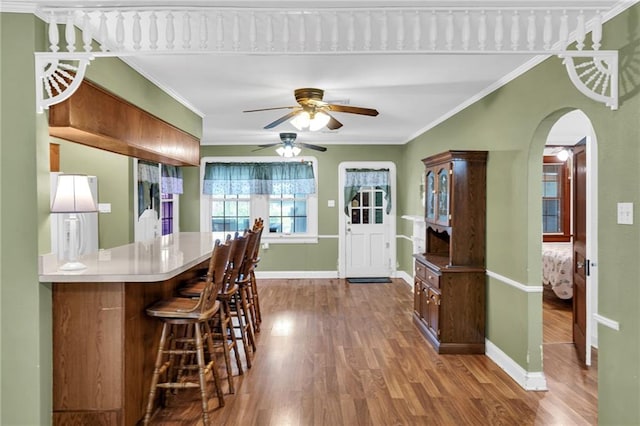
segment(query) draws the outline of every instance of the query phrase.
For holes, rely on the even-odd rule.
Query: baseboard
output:
[[[413,276],[404,271],[396,271],[393,275],[394,279],[395,278],[403,279],[407,285],[409,285],[413,290]]]
[[[524,389],[528,391],[546,391],[548,390],[546,378],[543,372],[528,372],[512,359],[492,342],[486,339],[485,343],[486,347],[486,356],[488,357],[501,368],[515,381]]]
[[[256,278],[269,279],[289,279],[312,278],[322,279],[339,278],[338,271],[264,271],[256,270]],[[391,278],[397,278],[401,279],[412,288],[413,286],[413,277],[404,271],[397,271],[391,275]]]
[[[335,271],[262,271],[256,270],[255,273],[257,279],[300,279],[304,278],[319,279],[338,279],[338,272],[334,270]]]

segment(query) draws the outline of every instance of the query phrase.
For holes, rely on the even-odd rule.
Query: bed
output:
[[[543,278],[543,283],[547,288],[551,288],[556,296],[561,299],[571,299],[573,293],[572,248],[571,244],[543,243],[542,248]]]

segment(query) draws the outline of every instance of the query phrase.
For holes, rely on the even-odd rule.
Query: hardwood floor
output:
[[[292,280],[259,280],[263,321],[252,368],[236,378],[236,394],[225,394],[225,406],[219,409],[211,386],[209,413],[214,425],[574,425],[597,424],[595,369],[583,370],[576,367],[575,353],[569,344],[545,346],[544,359],[549,388],[548,392],[526,392],[485,355],[437,355],[411,322],[412,294],[409,286],[399,279],[390,284],[350,284],[338,279],[296,279]],[[182,392],[153,417],[154,424],[171,425],[202,425],[199,400],[196,393]]]

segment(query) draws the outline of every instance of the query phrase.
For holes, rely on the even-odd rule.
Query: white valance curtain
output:
[[[383,191],[385,199],[387,203],[386,208],[386,213],[389,214],[392,206],[391,197],[391,193],[389,173],[389,169],[372,170],[374,169],[347,169],[346,173],[344,186],[345,214],[349,215],[348,209],[350,200],[364,187],[372,187],[379,188]]]
[[[228,195],[274,194],[312,194],[316,192],[313,165],[309,162],[256,162],[246,163],[235,162],[231,163],[206,163],[203,187],[203,193],[209,195],[219,194]]]

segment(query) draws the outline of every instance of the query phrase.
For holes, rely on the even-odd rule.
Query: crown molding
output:
[[[0,4],[0,13],[31,13],[35,14],[37,9],[37,4],[34,2],[30,2],[20,1],[16,0],[12,1],[3,0]]]

